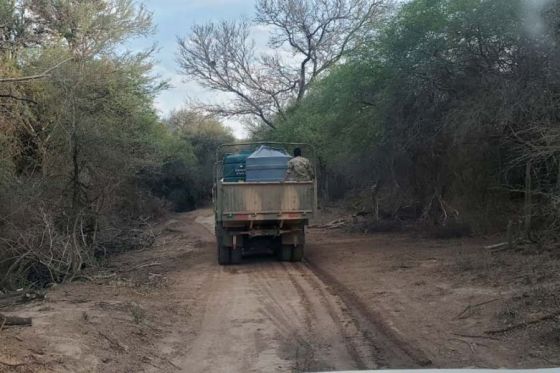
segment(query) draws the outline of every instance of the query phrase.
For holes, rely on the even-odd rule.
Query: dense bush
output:
[[[152,98],[166,85],[151,78],[151,50],[135,53],[121,52],[120,45],[125,39],[151,33],[151,15],[130,0],[86,1],[0,1],[0,288],[13,288],[32,284],[41,285],[73,277],[82,269],[95,264],[97,255],[121,249],[124,242],[137,242],[139,228],[171,207],[180,210],[192,209],[209,189],[208,180],[197,178],[203,164],[205,168],[215,135],[200,132],[197,137],[180,136],[156,116]],[[227,133],[217,122],[212,125]],[[211,145],[200,145],[209,140]]]
[[[286,119],[277,119],[277,130],[261,129],[256,137],[310,142],[319,149],[325,194],[334,197],[365,190],[375,197],[366,199],[364,209],[374,209],[377,202],[386,215],[398,218],[401,211],[414,212],[415,218],[441,225],[453,220],[470,223],[476,229],[505,228],[508,220],[522,219],[528,232],[535,227],[559,228],[557,205],[560,181],[559,102],[560,94],[559,1],[505,0],[414,0],[404,4],[381,29],[372,31],[360,51],[349,56],[313,87],[302,103],[291,108]]]

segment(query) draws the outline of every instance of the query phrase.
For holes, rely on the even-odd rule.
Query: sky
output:
[[[141,0],[145,7],[153,13],[153,21],[157,28],[155,33],[145,38],[137,38],[126,43],[125,47],[132,51],[150,48],[155,43],[159,49],[155,57],[154,73],[171,83],[172,88],[160,93],[155,102],[156,107],[162,117],[168,115],[171,111],[185,106],[189,99],[206,102],[222,102],[228,99],[227,94],[208,90],[181,74],[176,61],[177,43],[177,36],[183,37],[187,36],[193,24],[204,23],[210,21],[219,21],[225,19],[237,19],[243,16],[252,18],[254,10],[254,0]],[[238,119],[228,119],[223,121],[232,129],[236,137],[241,138],[245,136],[246,132]],[[265,39],[262,34],[264,30],[256,29],[253,36],[257,41]]]

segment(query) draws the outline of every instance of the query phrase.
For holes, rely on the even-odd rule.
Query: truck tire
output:
[[[222,228],[218,226],[217,225],[215,230],[216,234],[217,248],[218,264],[221,265],[227,265],[231,263],[231,255],[230,251],[232,251],[227,247],[223,245],[223,237],[224,233]]]
[[[292,247],[291,257],[291,261],[294,262],[300,262],[303,260],[304,254],[304,246],[305,245],[302,244]]]
[[[287,245],[283,245],[278,249],[277,253],[277,257],[279,261],[290,261],[292,256],[292,250],[293,246]]]
[[[298,233],[297,242],[298,244],[292,248],[292,254],[290,260],[293,262],[300,262],[302,261],[304,256],[305,238],[305,232],[302,228],[302,232]]]
[[[230,248],[218,245],[218,263],[221,265],[229,265],[231,262],[230,252]]]
[[[228,248],[230,252],[230,264],[240,264],[242,261],[242,252],[241,248],[231,249],[233,248]]]

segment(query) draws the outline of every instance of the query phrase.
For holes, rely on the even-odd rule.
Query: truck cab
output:
[[[219,147],[217,152],[213,193],[218,264],[224,265],[241,263],[243,257],[255,253],[271,253],[283,261],[300,261],[304,258],[305,230],[311,218],[317,213],[317,179],[306,181],[285,181],[287,163],[291,157],[288,152],[295,147],[304,148],[304,155],[314,158],[314,153],[310,145],[295,143],[252,142],[239,144],[225,144]]]

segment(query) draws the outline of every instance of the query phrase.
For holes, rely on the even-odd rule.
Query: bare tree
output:
[[[213,113],[225,116],[250,115],[258,117],[270,127],[274,127],[273,120],[276,115],[283,116],[287,105],[301,100],[312,83],[323,73],[360,44],[365,25],[373,21],[382,9],[382,0],[257,0],[255,20],[253,24],[247,21],[212,23],[194,26],[188,38],[178,39],[179,47],[178,61],[183,72],[206,87],[235,95],[235,99],[228,104],[212,105],[203,105],[203,108]],[[250,30],[255,24],[264,27],[272,33],[267,43],[275,52],[257,55],[254,42],[250,37]]]

